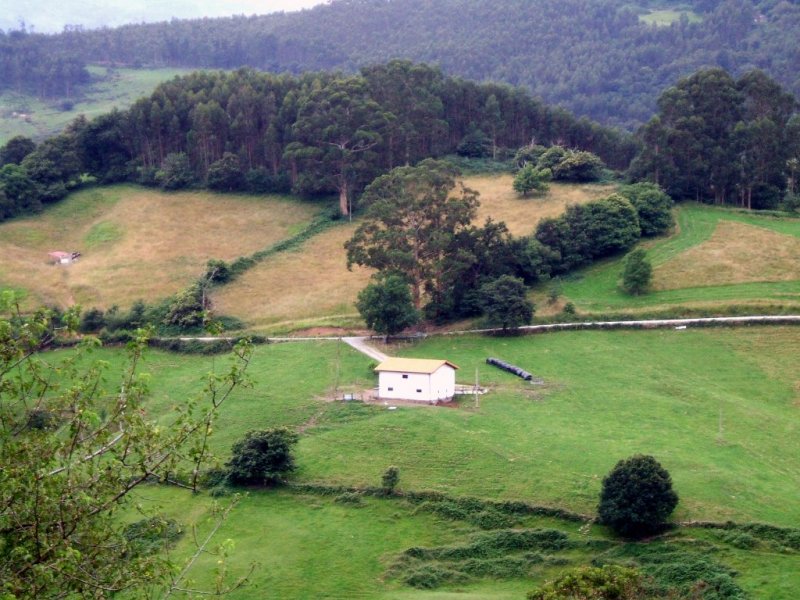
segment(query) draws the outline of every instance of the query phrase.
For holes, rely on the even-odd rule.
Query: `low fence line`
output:
[[[516,331],[533,334],[573,330],[628,329],[650,329],[699,326],[704,327],[715,325],[723,326],[756,325],[760,324],[783,325],[800,325],[800,315],[772,315],[766,316],[707,317],[701,318],[635,320],[601,321],[593,321],[532,325],[521,326]],[[474,334],[492,334],[512,332],[516,330],[505,330],[498,328],[485,328],[444,332],[437,332],[429,335],[452,336]]]

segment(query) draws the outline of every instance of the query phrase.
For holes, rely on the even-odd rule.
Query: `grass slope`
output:
[[[796,277],[797,240],[800,236],[800,219],[775,217],[688,203],[677,208],[678,230],[673,236],[644,244],[654,268],[655,290],[639,297],[626,296],[617,286],[623,266],[621,257],[604,261],[566,278],[563,285],[564,296],[583,312],[635,311],[645,309],[664,308],[678,304],[697,306],[719,306],[734,303],[800,305],[800,278]]]
[[[685,15],[689,23],[699,23],[703,21],[702,17],[696,13],[690,10],[682,10],[678,8],[674,9],[653,10],[639,16],[639,20],[647,24],[661,26],[668,26],[679,21]]]
[[[749,520],[794,527],[800,518],[795,492],[800,484],[800,439],[796,417],[800,406],[800,339],[795,328],[751,328],[726,330],[574,332],[517,338],[443,337],[391,351],[408,356],[448,358],[463,366],[458,379],[468,383],[478,369],[481,383],[492,388],[476,408],[471,398],[454,407],[383,407],[329,402],[335,388],[362,389],[375,385],[368,359],[335,341],[259,346],[250,369],[256,386],[231,396],[214,430],[213,447],[224,462],[231,444],[249,429],[286,425],[303,430],[297,453],[299,481],[375,486],[387,465],[399,465],[402,489],[429,489],[493,499],[519,499],[593,514],[602,478],[619,458],[638,452],[653,453],[670,471],[681,498],[676,519]],[[251,585],[235,593],[232,598],[517,598],[564,567],[532,562],[524,577],[485,577],[431,591],[409,588],[388,572],[405,548],[462,544],[477,531],[472,524],[444,519],[397,501],[366,499],[364,508],[341,506],[329,498],[252,490],[218,532],[216,541],[235,540],[230,572],[243,574],[252,560],[260,563]],[[740,570],[736,582],[756,598],[791,599],[800,582],[798,553],[760,544],[748,552],[722,543],[723,533],[688,529],[667,540],[663,547],[705,552],[710,559]],[[225,358],[195,357],[152,352],[143,368],[152,374],[152,413],[168,420],[169,408],[199,388],[200,372],[225,369]],[[167,514],[207,532],[211,501],[206,495],[192,496],[181,490],[144,487],[135,500],[147,506],[161,505]],[[598,556],[628,556],[634,549],[610,545],[602,527],[579,532],[579,525],[532,518],[519,523],[526,527],[555,527],[568,533],[580,545],[563,555],[569,564],[584,564]],[[485,365],[485,356],[499,356],[546,378],[543,390]],[[206,556],[190,574],[199,585],[211,583],[216,557]],[[121,352],[107,348],[98,355],[117,367]],[[189,535],[176,549],[177,557],[192,553]],[[641,551],[656,552],[659,543],[646,545]]]
[[[238,392],[230,401],[215,429],[214,448],[224,458],[233,442],[249,429],[283,425],[303,428],[304,433],[298,449],[299,479],[344,484],[376,484],[387,465],[400,466],[403,485],[411,489],[432,489],[458,495],[528,500],[593,514],[601,479],[619,459],[637,452],[652,453],[671,471],[682,500],[676,516],[680,519],[763,521],[786,526],[800,521],[800,508],[794,500],[800,481],[800,444],[797,415],[800,405],[800,340],[795,327],[722,330],[593,331],[513,338],[471,337],[435,337],[400,353],[411,356],[448,358],[461,366],[458,380],[469,384],[478,368],[481,384],[492,388],[475,409],[472,397],[453,407],[402,407],[388,412],[385,407],[330,402],[335,387],[356,391],[376,385],[369,359],[336,342],[277,344],[259,347],[250,370],[256,387]],[[226,368],[224,359],[153,352],[144,368],[152,374],[152,413],[167,416],[173,403],[184,401],[198,386],[203,371]],[[484,364],[486,356],[498,356],[543,377],[547,383],[543,390]],[[100,356],[115,365],[121,358],[119,351],[104,350]]]
[[[800,484],[800,438],[797,434],[799,340],[796,328],[724,331],[584,332],[512,339],[476,338],[435,338],[409,350],[407,355],[446,358],[462,366],[459,379],[468,384],[479,370],[481,383],[493,389],[474,411],[472,398],[462,403],[462,409],[400,409],[355,422],[346,428],[312,430],[299,446],[303,477],[355,483],[374,481],[388,464],[398,464],[408,487],[500,498],[528,498],[582,512],[593,513],[602,478],[618,459],[638,452],[654,454],[671,472],[682,498],[677,518],[760,520],[789,526],[800,519],[800,508],[789,500]],[[545,391],[483,365],[486,356],[498,356],[546,379]],[[753,346],[765,352],[765,358],[753,357]],[[777,363],[767,371],[763,363],[772,360]]]
[[[21,135],[40,140],[57,133],[78,116],[82,114],[90,119],[99,115],[110,112],[112,108],[125,108],[131,105],[135,100],[151,93],[157,85],[174,77],[188,72],[188,69],[133,69],[121,68],[115,69],[91,65],[89,69],[94,81],[81,96],[70,100],[74,103],[70,111],[63,110],[60,105],[64,100],[43,101],[35,96],[10,92],[0,94],[0,145],[4,144],[12,137]]]
[[[357,223],[324,232],[293,252],[283,253],[253,268],[233,283],[214,292],[212,297],[220,312],[239,317],[255,329],[272,333],[315,326],[360,326],[360,319],[354,307],[357,294],[368,283],[371,270],[359,268],[348,271],[343,245],[352,235]],[[481,224],[490,217],[496,221],[505,221],[514,235],[525,235],[533,232],[539,220],[562,213],[567,204],[587,202],[613,193],[614,185],[574,185],[552,184],[549,192],[541,197],[519,198],[512,190],[512,175],[493,176],[467,176],[464,181],[466,186],[479,192],[481,203],[477,222]]]
[[[318,206],[274,196],[264,197],[221,195],[204,192],[164,193],[131,185],[89,189],[76,193],[37,216],[18,219],[0,224],[0,288],[25,289],[29,306],[45,304],[107,307],[113,304],[127,306],[137,299],[152,301],[174,293],[202,274],[206,261],[211,258],[231,260],[263,248],[292,234],[316,213]],[[84,254],[79,261],[69,266],[55,266],[48,263],[47,252],[53,250],[80,251]]]

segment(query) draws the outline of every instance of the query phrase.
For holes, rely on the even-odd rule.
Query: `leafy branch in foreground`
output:
[[[246,371],[252,351],[247,341],[235,346],[228,371],[211,375],[202,395],[177,407],[170,424],[147,414],[148,378],[138,370],[149,332],[140,329],[128,347],[127,363],[116,384],[108,390],[105,379],[112,379],[107,362],[91,358],[99,342],[89,337],[65,353],[42,353],[54,338],[72,335],[78,322],[78,310],[69,310],[59,322],[45,309],[28,316],[22,315],[9,294],[0,300],[0,539],[0,598],[68,597],[74,595],[105,597],[123,590],[141,591],[144,585],[151,589],[168,585],[172,566],[167,556],[135,552],[115,515],[134,489],[145,482],[180,478],[196,488],[198,471],[208,454],[208,440],[217,411],[235,389],[247,384]]]

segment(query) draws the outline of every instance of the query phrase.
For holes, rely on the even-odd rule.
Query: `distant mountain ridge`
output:
[[[795,94],[800,93],[800,6],[796,1],[694,0],[692,7],[701,16],[701,23],[683,18],[665,27],[642,23],[639,10],[617,0],[335,0],[329,4],[297,13],[170,22],[41,37],[41,43],[58,52],[75,54],[87,62],[122,63],[132,65],[162,65],[228,69],[246,65],[272,71],[342,70],[350,73],[363,66],[400,57],[439,65],[447,74],[524,86],[547,101],[598,121],[632,130],[656,112],[656,99],[662,90],[701,67],[720,66],[736,74],[760,67]]]

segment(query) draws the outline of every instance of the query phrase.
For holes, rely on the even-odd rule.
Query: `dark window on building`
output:
[[[408,379],[408,375],[407,374],[403,374],[402,377],[404,379]]]
[[[395,389],[392,387],[388,387],[388,391],[392,391]]]
[[[416,392],[418,393],[422,393],[422,390],[421,389],[417,389]]]

